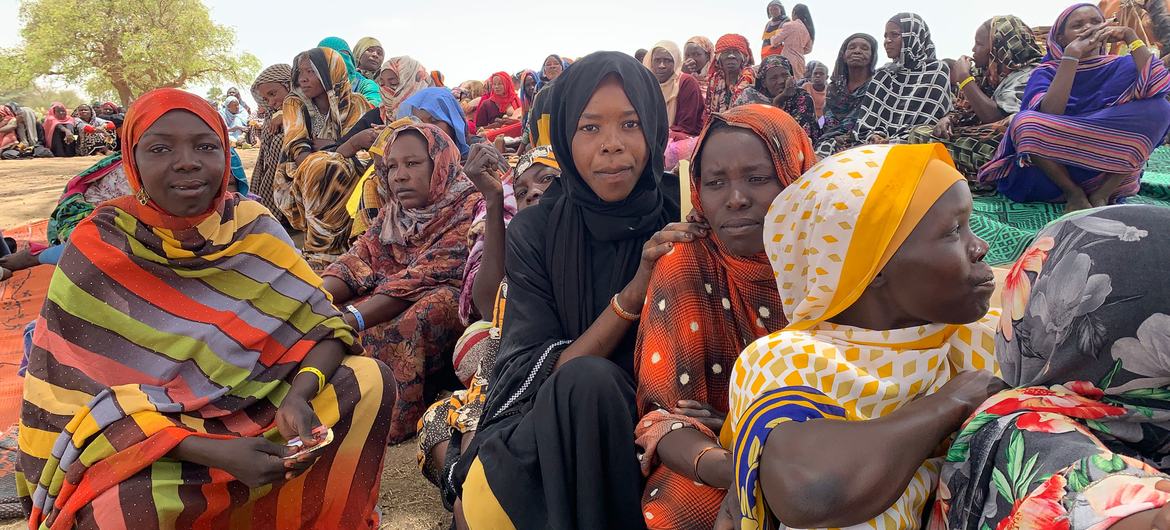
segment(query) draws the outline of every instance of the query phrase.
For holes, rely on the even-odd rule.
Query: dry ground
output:
[[[0,230],[48,217],[63,188],[70,178],[101,158],[99,157],[80,158],[0,161]],[[450,519],[435,490],[417,470],[415,442],[411,440],[400,445],[389,447],[386,454],[379,505],[383,515],[383,529],[420,530],[442,530],[448,527]],[[259,151],[253,149],[239,152],[249,173]],[[26,527],[21,521],[0,524],[0,530],[15,530]]]

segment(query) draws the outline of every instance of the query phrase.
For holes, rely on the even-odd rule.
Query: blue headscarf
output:
[[[562,64],[562,71],[561,75],[564,75],[564,71],[569,68],[570,64],[557,54],[551,54],[545,58],[545,59],[541,64],[540,68],[536,70],[537,74],[537,78],[536,91],[538,92],[551,81],[544,76],[544,65],[548,60],[550,58],[554,58]]]
[[[242,197],[247,197],[249,194],[249,184],[246,175],[245,169],[242,160],[235,149],[231,147],[231,173],[237,187],[238,194]]]
[[[373,81],[366,78],[357,70],[351,49],[346,41],[339,37],[328,37],[319,42],[318,47],[331,49],[341,55],[346,66],[348,78],[353,92],[363,95],[375,107],[381,105],[381,96],[378,85]]]
[[[467,142],[467,121],[462,109],[459,104],[449,90],[445,88],[431,87],[419,91],[402,103],[397,110],[396,118],[400,119],[412,115],[413,110],[417,108],[425,111],[437,119],[447,123],[456,132],[454,140],[462,157],[466,157],[469,151],[469,146]]]

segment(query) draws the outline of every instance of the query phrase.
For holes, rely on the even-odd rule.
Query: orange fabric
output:
[[[213,129],[225,146],[230,144],[224,120],[217,110],[201,97],[185,91],[169,88],[152,90],[136,100],[126,115],[122,130],[122,143],[123,167],[132,190],[137,194],[142,188],[141,178],[138,173],[134,151],[142,135],[161,117],[172,110],[181,110],[194,113]],[[222,210],[224,200],[228,192],[228,181],[231,177],[231,151],[224,148],[225,165],[223,179],[219,194],[207,212],[196,217],[178,218],[163,210],[151,200],[144,206],[133,196],[117,199],[110,202],[148,225],[172,229],[182,229],[196,226],[213,212]]]
[[[21,408],[23,389],[23,379],[17,375],[23,354],[23,332],[26,325],[36,319],[44,302],[53,272],[53,267],[36,267],[15,272],[10,279],[0,284],[0,430],[17,422]],[[40,220],[30,224],[4,230],[4,236],[15,238],[23,249],[29,241],[45,243],[47,220]]]
[[[770,264],[764,252],[747,258],[729,254],[714,236],[688,244],[679,244],[656,264],[643,310],[636,351],[637,400],[641,417],[636,428],[636,442],[643,452],[641,469],[648,478],[643,497],[644,514],[648,528],[711,528],[726,491],[697,484],[687,476],[663,466],[657,456],[657,445],[668,433],[681,428],[695,428],[716,443],[716,434],[694,419],[670,412],[680,399],[708,403],[720,412],[727,413],[731,370],[741,350],[759,337],[783,328],[787,324]],[[780,182],[787,186],[810,168],[815,160],[808,137],[790,116],[773,106],[747,105],[713,116],[731,127],[747,128],[765,140]],[[699,162],[703,144],[710,131],[710,125],[699,139],[691,185],[694,208],[701,214]]]

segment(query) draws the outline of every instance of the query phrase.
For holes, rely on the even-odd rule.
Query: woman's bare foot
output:
[[[30,253],[27,248],[12,254],[0,258],[0,266],[13,272],[34,267],[40,264],[36,257]]]
[[[1092,208],[1094,205],[1084,193],[1080,192],[1075,194],[1066,194],[1066,212],[1070,212],[1088,209]]]
[[[1116,191],[1125,175],[1113,173],[1107,176],[1101,187],[1094,191],[1088,198],[1093,207],[1100,207],[1109,205],[1111,196]]]

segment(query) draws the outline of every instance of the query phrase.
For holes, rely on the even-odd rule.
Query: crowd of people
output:
[[[1072,5],[1042,34],[1008,14],[973,27],[971,57],[938,58],[926,20],[910,12],[890,17],[881,40],[889,63],[879,68],[878,38],[858,32],[841,43],[834,66],[805,60],[817,37],[809,7],[772,1],[758,51],[744,35],[659,42],[635,54],[596,52],[574,60],[550,54],[539,68],[446,86],[444,76],[366,36],[351,46],[336,36],[262,71],[251,87],[255,113],[234,92],[218,103],[172,88],[148,92],[115,121],[85,104],[71,115],[58,105],[38,128],[20,107],[3,107],[0,138],[41,138],[50,152],[112,154],[71,180],[49,223],[50,245],[0,258],[4,273],[41,264],[56,266],[43,312],[27,329],[18,485],[32,528],[164,527],[375,528],[384,447],[417,437],[420,478],[434,483],[458,528],[1164,528],[1170,525],[1170,367],[1170,289],[1154,275],[1170,258],[1170,209],[1124,203],[1137,193],[1146,161],[1170,131],[1170,78],[1157,50],[1092,4]],[[973,195],[994,190],[1015,201],[1064,202],[1071,213],[1045,228],[1005,277],[999,302],[987,243],[972,233]],[[233,148],[260,149],[249,181]]]

